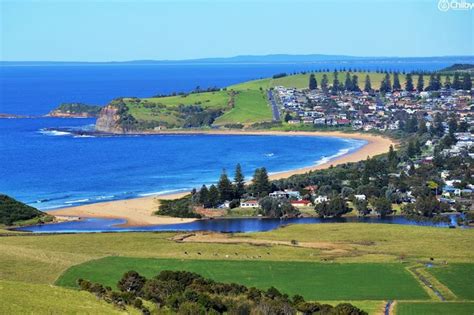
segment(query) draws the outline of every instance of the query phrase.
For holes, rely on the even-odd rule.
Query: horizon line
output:
[[[157,63],[159,62],[166,63],[179,62],[177,63],[188,62],[208,62],[223,61],[227,60],[232,61],[233,59],[244,58],[260,58],[283,57],[309,57],[307,58],[315,57],[332,58],[332,60],[312,60],[315,61],[334,61],[350,59],[360,60],[367,59],[409,59],[432,58],[474,58],[474,55],[442,55],[420,56],[363,56],[331,54],[291,54],[280,53],[276,54],[253,55],[251,54],[228,56],[230,57],[207,57],[197,58],[175,59],[141,59],[119,60],[96,60],[92,61],[82,60],[0,60],[0,63],[126,63],[149,62]],[[312,62],[311,60],[307,60],[299,62]],[[280,60],[279,62],[284,62],[284,60]]]

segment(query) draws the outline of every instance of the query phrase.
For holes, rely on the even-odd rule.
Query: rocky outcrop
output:
[[[120,121],[121,118],[120,113],[120,108],[112,104],[106,105],[108,106],[103,107],[99,114],[98,118],[96,122],[96,131],[110,133],[124,133],[125,131],[123,127],[121,126]]]

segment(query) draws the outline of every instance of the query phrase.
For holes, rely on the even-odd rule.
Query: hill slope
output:
[[[18,221],[28,220],[40,217],[46,214],[34,208],[16,200],[6,195],[0,195],[0,224],[11,225]]]

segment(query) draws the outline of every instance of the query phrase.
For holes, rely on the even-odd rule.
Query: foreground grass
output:
[[[448,287],[458,298],[468,300],[474,300],[474,264],[452,264],[444,266],[437,266],[432,268],[428,268],[425,270],[431,274],[444,285]]]
[[[406,261],[428,260],[432,256],[434,261],[447,260],[450,264],[454,262],[470,263],[474,262],[474,252],[472,248],[473,229],[450,229],[380,224],[343,223],[345,224],[334,224],[293,225],[270,232],[246,234],[233,234],[234,238],[268,241],[270,243],[257,246],[248,244],[204,243],[179,243],[169,240],[178,233],[120,233],[14,236],[0,237],[0,280],[26,281],[36,283],[52,283],[69,267],[94,259],[110,256],[124,256],[150,258],[203,259],[211,260],[216,258],[215,254],[219,253],[221,260],[224,255],[229,255],[229,259],[240,260],[303,261],[318,262],[325,261],[348,262],[398,262],[402,256]],[[322,246],[313,248],[271,244],[275,240],[287,241],[294,240]]]
[[[301,294],[307,299],[312,300],[322,299],[327,300],[375,300],[398,299],[420,300],[430,298],[418,283],[407,271],[402,264],[329,264],[305,262],[247,261],[201,260],[153,259],[118,257],[108,257],[103,259],[91,261],[71,268],[58,279],[57,284],[61,286],[72,287],[77,287],[77,280],[81,278],[115,287],[118,281],[124,273],[130,270],[134,270],[150,278],[156,275],[163,270],[185,270],[195,272],[205,277],[223,282],[238,283],[263,289],[267,289],[272,286],[290,295]]]
[[[449,314],[464,315],[470,315],[474,314],[474,302],[407,302],[397,302],[397,304],[395,307],[395,314],[400,315],[445,315]]]
[[[127,312],[123,312],[111,305],[98,299],[90,293],[73,290],[47,285],[30,284],[18,282],[4,281],[0,281],[0,294],[2,302],[0,304],[0,314],[127,314]],[[131,310],[135,315],[140,312]]]

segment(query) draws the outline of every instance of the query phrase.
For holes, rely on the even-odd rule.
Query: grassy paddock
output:
[[[254,246],[246,244],[194,243],[177,243],[169,239],[178,233],[122,233],[15,236],[0,237],[0,280],[24,281],[38,283],[52,283],[69,267],[94,259],[110,256],[123,256],[157,258],[200,259],[215,260],[214,253],[219,253],[221,259],[226,254],[233,260],[248,259],[247,256],[255,257],[262,256],[257,260],[319,262],[326,260],[341,262],[398,262],[402,255],[407,262],[435,258],[435,262],[446,259],[450,264],[454,262],[470,263],[474,262],[474,253],[472,249],[472,240],[474,234],[472,229],[450,229],[380,224],[343,223],[335,224],[292,225],[271,232],[234,234],[234,238],[267,241],[286,241],[295,240],[321,246],[312,248],[278,245]]]
[[[450,314],[463,315],[470,315],[474,314],[474,302],[397,302],[395,309],[395,314],[400,315],[446,315]]]
[[[444,285],[448,287],[459,299],[474,300],[474,264],[451,264],[444,266],[438,266],[425,269]]]
[[[234,282],[265,289],[273,286],[290,295],[299,294],[310,300],[345,300],[349,299],[356,300],[415,299],[428,299],[428,296],[418,283],[401,264],[330,264],[303,262],[252,261],[197,260],[151,259],[120,257],[108,257],[103,259],[91,261],[77,266],[73,266],[58,279],[57,284],[61,286],[75,287],[78,279],[82,278],[114,287],[123,274],[130,270],[134,270],[148,277],[152,277],[163,270],[185,270],[192,271],[215,280],[225,282]]]

